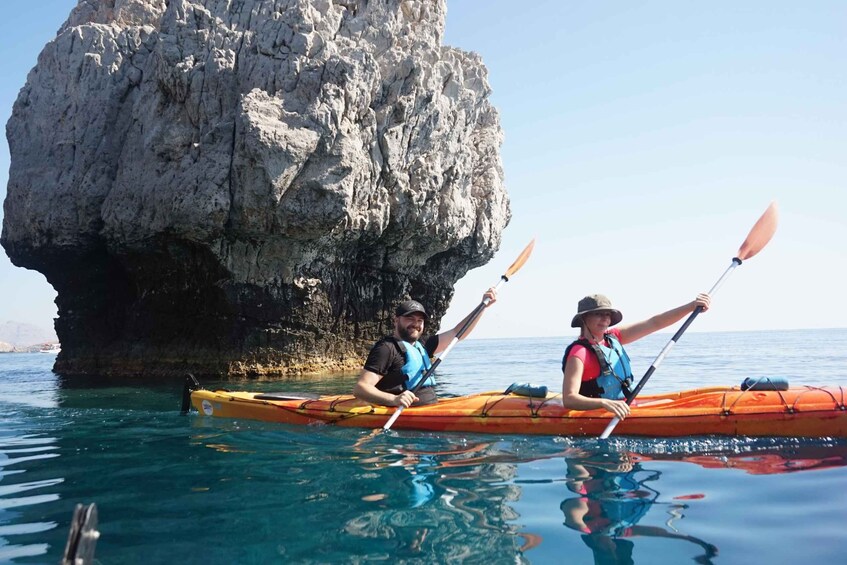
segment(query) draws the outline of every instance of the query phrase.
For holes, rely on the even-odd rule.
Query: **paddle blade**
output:
[[[533,239],[522,252],[512,265],[509,267],[504,275],[504,277],[508,278],[521,269],[526,262],[530,256],[533,250],[535,242],[534,237]]]
[[[776,202],[772,202],[753,227],[745,240],[739,250],[737,256],[741,261],[751,258],[762,250],[772,238],[776,230],[778,221],[778,212]]]

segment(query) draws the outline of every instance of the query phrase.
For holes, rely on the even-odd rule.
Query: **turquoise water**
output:
[[[596,439],[391,432],[363,442],[368,430],[276,425],[178,414],[181,383],[107,382],[62,379],[50,372],[52,357],[41,353],[0,355],[0,563],[57,563],[61,557],[75,503],[97,502],[101,535],[95,555],[101,563],[691,563],[840,563],[847,549],[845,492],[847,485],[847,442],[840,440],[686,438],[682,440]],[[847,330],[686,334],[649,383],[645,392],[738,383],[747,376],[780,375],[797,384],[847,385]],[[566,339],[467,340],[455,348],[438,373],[441,395],[503,389],[514,381],[530,381],[561,389],[560,358]],[[229,388],[330,392],[350,389],[354,375],[276,383],[226,383]],[[643,372],[670,336],[650,336],[629,348],[637,371]]]

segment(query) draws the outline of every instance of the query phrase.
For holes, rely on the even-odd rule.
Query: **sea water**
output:
[[[95,555],[99,563],[632,563],[839,563],[846,553],[847,441],[831,439],[687,438],[683,439],[550,437],[393,431],[369,439],[367,430],[324,426],[292,426],[179,414],[181,383],[62,378],[51,372],[53,356],[38,353],[0,355],[0,563],[58,563],[64,549],[75,504],[97,503],[100,535]],[[781,332],[687,333],[650,380],[644,393],[739,383],[748,376],[782,376],[794,384],[847,385],[847,330],[801,330]],[[570,338],[466,340],[453,350],[437,372],[441,396],[503,389],[516,380],[561,388],[561,354]],[[350,390],[355,374],[269,383],[243,382],[203,383],[237,389],[337,392]],[[656,334],[629,346],[637,376],[645,371],[670,336]]]

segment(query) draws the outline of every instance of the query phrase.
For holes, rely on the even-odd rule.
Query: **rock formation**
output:
[[[55,38],[44,48],[20,93],[6,129],[12,155],[1,243],[15,264],[42,272],[58,293],[56,331],[63,345],[55,369],[62,374],[181,374],[275,375],[359,367],[370,343],[389,328],[394,303],[413,295],[439,316],[447,309],[457,279],[492,258],[510,214],[499,155],[502,133],[480,56],[442,46],[445,0],[81,0]]]

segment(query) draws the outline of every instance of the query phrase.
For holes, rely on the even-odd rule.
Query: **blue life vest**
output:
[[[423,506],[436,498],[437,496],[434,483],[439,474],[437,471],[439,464],[432,455],[420,455],[420,462],[411,467],[406,467],[411,473],[411,478],[407,480],[411,483],[411,508],[418,508]]]
[[[602,515],[610,521],[600,532],[610,536],[626,535],[626,530],[636,525],[644,517],[655,502],[659,493],[644,484],[647,480],[655,480],[658,474],[640,479],[635,473],[646,472],[637,465],[632,470],[626,473],[620,473],[606,470],[598,469],[594,478],[602,480],[603,485],[598,492],[588,494],[589,498],[599,501]]]
[[[411,390],[415,389],[425,374],[431,367],[429,355],[425,349],[418,340],[413,344],[399,340],[397,342],[405,355],[406,362],[400,370],[407,376],[406,389]],[[427,380],[427,386],[435,386],[435,380],[432,375]]]
[[[619,340],[612,333],[604,336],[610,345],[606,347],[605,342],[598,344],[593,344],[583,338],[578,339],[568,346],[565,353],[565,360],[572,346],[579,344],[593,351],[596,356],[601,369],[600,374],[596,379],[581,382],[580,394],[591,397],[598,397],[616,400],[625,400],[630,393],[633,378],[629,358]]]

